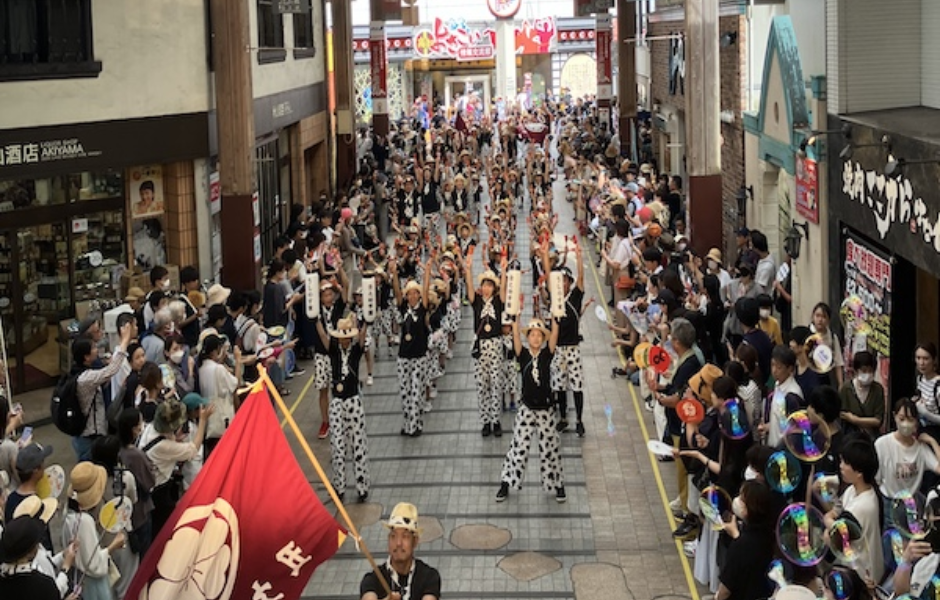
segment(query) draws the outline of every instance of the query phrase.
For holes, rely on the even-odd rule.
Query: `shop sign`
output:
[[[383,22],[373,22],[370,27],[370,44],[371,94],[373,101],[373,113],[378,114],[388,114],[388,109],[387,99],[388,95],[387,86],[387,54],[385,26]]]
[[[260,233],[256,231],[253,239],[254,261],[257,263],[261,261],[262,255],[262,249],[261,238]]]
[[[872,216],[878,236],[884,241],[893,227],[897,233],[891,233],[895,241],[904,242],[899,236],[905,232],[916,240],[923,243],[921,252],[926,251],[934,255],[935,259],[940,257],[940,211],[935,207],[930,207],[922,197],[917,196],[911,181],[903,174],[887,178],[883,173],[873,170],[866,170],[856,161],[844,161],[842,172],[842,192],[852,201],[858,203],[864,214]],[[934,188],[929,192],[936,193]]]
[[[260,214],[260,210],[259,195],[257,191],[252,194],[252,201],[253,221],[254,227],[260,227],[261,221]]]
[[[277,0],[277,12],[281,14],[301,14],[310,12],[311,8],[310,4],[310,0]]]
[[[596,45],[597,95],[599,99],[610,99],[612,95],[612,59],[611,54],[612,26],[610,14],[597,15],[595,41]]]
[[[843,301],[839,311],[845,330],[845,364],[850,366],[855,352],[867,350],[875,355],[877,363],[876,376],[887,389],[890,360],[890,328],[892,305],[892,266],[890,256],[867,243],[858,236],[846,233],[844,245],[844,272]]]
[[[460,48],[471,48],[481,46],[489,46],[496,47],[496,30],[492,27],[482,28],[469,26],[465,19],[454,19],[444,20],[436,17],[434,27],[424,27],[415,32],[412,45],[416,57],[424,59],[441,58],[460,59]],[[514,28],[515,50],[517,54],[545,54],[550,52],[557,33],[555,17],[546,17],[532,20],[525,20]]]
[[[520,8],[523,0],[487,0],[487,6],[492,15],[499,19],[506,19],[511,18],[516,15]]]
[[[221,210],[221,202],[222,192],[220,179],[220,175],[218,171],[212,171],[209,176],[209,192],[210,214],[213,215],[218,214]]]
[[[77,234],[86,233],[89,229],[89,223],[87,218],[77,218],[72,220],[72,233]]]
[[[686,71],[684,44],[684,38],[680,33],[670,39],[669,70],[669,95],[684,95],[685,69]]]
[[[809,158],[803,158],[796,156],[796,174],[795,178],[796,190],[796,197],[795,201],[797,212],[811,222],[818,225],[819,219],[818,194],[818,166],[816,161]]]
[[[458,49],[457,61],[486,60],[494,59],[495,54],[495,48],[491,45],[483,45],[479,46],[463,47]]]
[[[92,157],[103,154],[100,150],[87,150],[81,140],[76,138],[36,142],[10,143],[0,147],[0,167],[10,167]]]

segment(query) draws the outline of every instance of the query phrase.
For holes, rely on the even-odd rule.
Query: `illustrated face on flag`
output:
[[[224,600],[250,598],[257,600],[294,600],[299,597],[316,567],[335,554],[346,534],[322,505],[298,464],[279,425],[265,388],[259,385],[248,397],[208,461],[154,542],[139,568],[125,598],[137,600]]]

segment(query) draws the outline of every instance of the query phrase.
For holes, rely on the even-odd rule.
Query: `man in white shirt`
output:
[[[751,232],[751,243],[759,258],[755,271],[755,282],[763,294],[772,294],[773,290],[773,285],[776,273],[776,266],[774,260],[769,254],[767,238],[762,232],[755,230]]]
[[[795,356],[789,347],[780,346],[774,349],[771,360],[771,373],[775,382],[775,387],[765,411],[765,418],[758,428],[761,435],[766,436],[767,446],[776,447],[781,443],[789,415],[800,408],[804,404],[802,390],[793,375],[795,368]]]

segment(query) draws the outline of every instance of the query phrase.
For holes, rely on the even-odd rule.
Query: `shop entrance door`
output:
[[[491,99],[491,77],[487,74],[480,75],[462,75],[445,77],[445,107],[451,108],[452,100],[459,94],[465,96],[475,92],[480,97],[485,112],[490,105]]]

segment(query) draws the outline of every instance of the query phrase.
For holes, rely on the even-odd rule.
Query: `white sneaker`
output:
[[[368,386],[372,386],[374,382],[373,380],[373,376],[372,375],[368,375],[366,379],[366,385]]]
[[[679,497],[674,498],[669,504],[669,506],[673,514],[680,514],[684,513],[681,501]]]
[[[452,359],[453,357],[453,351],[450,349],[449,348],[446,354],[447,359]]]
[[[694,558],[696,553],[697,548],[698,540],[691,540],[683,543],[683,551],[685,555],[689,558]]]
[[[429,395],[432,399],[437,397],[438,393],[438,391],[435,385],[431,385]]]
[[[426,401],[424,404],[422,409],[424,413],[428,413],[431,412],[432,408],[432,404],[430,401]]]

